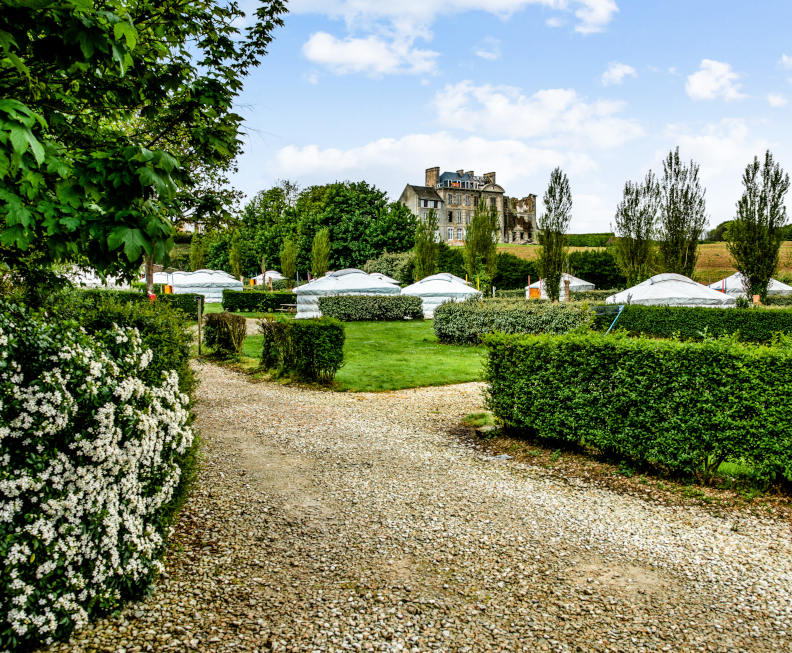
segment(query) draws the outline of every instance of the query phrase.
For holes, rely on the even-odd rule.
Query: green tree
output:
[[[282,273],[287,280],[288,278],[290,286],[296,278],[297,270],[297,262],[298,252],[296,244],[290,240],[286,240],[280,252],[281,268]]]
[[[228,255],[231,274],[236,278],[240,278],[242,275],[242,241],[239,233],[235,232],[232,237]]]
[[[418,281],[428,276],[435,274],[437,270],[437,261],[439,252],[437,235],[438,227],[437,215],[435,209],[430,209],[425,219],[419,220],[416,229],[414,249],[414,281]]]
[[[208,170],[227,170],[240,148],[241,117],[232,110],[244,78],[260,61],[286,8],[282,0],[264,0],[247,20],[237,4],[208,0],[172,3],[155,0],[124,0],[101,4],[76,0],[53,2],[4,2],[0,22],[0,157],[5,164],[0,167],[0,237],[2,261],[13,268],[33,249],[40,251],[39,261],[82,260],[102,272],[133,272],[144,255],[165,262],[171,248],[173,224],[209,201],[200,186]]]
[[[488,292],[497,271],[497,251],[496,247],[498,231],[498,218],[497,211],[487,206],[486,202],[482,198],[477,205],[470,223],[467,229],[464,244],[464,257],[466,270],[470,280],[474,285],[478,284],[483,292]]]
[[[311,270],[314,278],[323,276],[329,270],[331,246],[329,228],[323,228],[315,234],[313,241],[311,256]]]
[[[655,175],[650,171],[642,181],[636,183],[629,181],[625,183],[622,199],[617,206],[614,230],[617,239],[615,247],[616,253],[616,260],[629,285],[634,285],[651,276],[652,258],[657,218],[660,202],[660,187]]]
[[[571,219],[572,198],[568,176],[557,166],[551,173],[548,187],[543,195],[544,212],[538,221],[539,235],[539,269],[544,281],[546,292],[552,301],[558,301],[560,294],[560,284],[568,252],[566,236]]]
[[[678,147],[669,153],[663,163],[663,175],[660,185],[659,229],[658,233],[660,262],[665,271],[681,274],[690,277],[695,269],[698,244],[707,222],[705,199],[705,191],[699,180],[699,166],[692,160],[687,164],[682,163]]]
[[[727,240],[727,231],[732,221],[728,220],[720,223],[713,229],[708,232],[704,241],[713,242],[722,242]]]
[[[195,232],[191,240],[189,257],[190,269],[194,271],[205,268],[206,262],[206,253],[203,235]]]
[[[762,164],[757,157],[746,168],[742,179],[744,190],[741,198],[737,203],[737,215],[726,231],[728,248],[743,279],[743,283],[747,296],[760,295],[761,301],[766,302],[768,285],[779,264],[779,254],[786,217],[785,197],[789,189],[790,179],[768,149]]]

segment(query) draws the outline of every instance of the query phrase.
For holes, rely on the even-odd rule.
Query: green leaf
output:
[[[125,22],[115,23],[113,28],[115,39],[120,40],[122,36],[124,38],[129,49],[134,49],[137,42],[137,32],[135,28],[131,23]]]

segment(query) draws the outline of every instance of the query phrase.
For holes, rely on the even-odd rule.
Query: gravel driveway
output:
[[[205,466],[174,536],[175,549],[152,595],[115,617],[95,624],[56,650],[184,651],[326,650],[565,651],[792,651],[792,553],[789,524],[740,516],[738,523],[696,508],[663,506],[578,482],[564,483],[541,469],[495,459],[462,443],[448,432],[463,416],[482,408],[480,383],[377,394],[337,394],[249,381],[218,366],[201,365],[198,422],[205,444]]]

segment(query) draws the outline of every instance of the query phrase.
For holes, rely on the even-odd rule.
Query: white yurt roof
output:
[[[395,295],[400,293],[400,288],[396,285],[384,281],[357,269],[351,268],[332,272],[296,288],[294,291],[297,297],[297,311],[296,318],[308,318],[321,317],[318,302],[320,296],[345,295]]]
[[[172,286],[174,294],[202,294],[207,302],[212,303],[221,302],[223,290],[243,290],[243,283],[225,271],[217,270],[202,269],[194,272],[177,271],[172,273],[165,273],[166,280],[162,282]]]
[[[377,278],[387,283],[396,284],[394,285],[399,285],[399,282],[391,277],[382,273],[374,273],[370,273],[369,277],[370,276]]]
[[[284,280],[285,278],[280,272],[273,270],[267,270],[264,274],[260,274],[254,277],[255,283],[258,285],[269,284],[270,281],[275,282],[275,281]]]
[[[709,285],[709,287],[717,291],[720,291],[732,296],[746,296],[743,284],[743,277],[741,273],[737,272],[732,275]],[[771,279],[768,288],[768,295],[787,295],[792,294],[792,287],[775,279]]]
[[[583,292],[595,289],[595,284],[585,281],[567,273],[563,273],[560,284],[560,299],[565,301],[564,290],[564,281],[568,280],[570,283],[570,292]],[[525,287],[526,293],[526,297],[529,297],[529,289],[540,289],[540,298],[545,299],[549,298],[546,292],[545,280],[541,279]]]
[[[111,276],[107,276],[104,281],[93,269],[81,269],[75,267],[64,274],[74,285],[89,288],[130,289],[130,284],[119,278]]]
[[[615,304],[659,305],[678,306],[703,306],[724,307],[735,306],[735,298],[726,294],[719,292],[682,275],[673,273],[663,273],[652,277],[628,289],[610,296],[606,299],[606,303]]]
[[[432,318],[435,310],[440,304],[451,301],[460,302],[475,296],[481,296],[481,292],[471,287],[461,279],[451,274],[437,274],[425,278],[401,290],[403,295],[417,296],[421,298],[425,318]]]

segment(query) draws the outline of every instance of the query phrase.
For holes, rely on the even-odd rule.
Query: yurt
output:
[[[384,282],[394,284],[398,286],[400,284],[397,280],[382,273],[378,273],[370,273],[370,276],[374,277]]]
[[[747,297],[743,285],[743,278],[741,273],[737,272],[732,275],[714,283],[710,284],[710,288],[727,294],[734,297]],[[767,295],[792,295],[792,287],[775,279],[771,279],[768,288]]]
[[[267,270],[264,274],[260,274],[254,277],[253,278],[257,287],[261,285],[268,286],[272,282],[280,281],[286,279],[280,272],[273,270]]]
[[[460,302],[473,297],[480,297],[482,293],[466,284],[462,279],[451,274],[450,273],[431,275],[401,290],[401,294],[421,297],[424,318],[433,318],[435,309],[441,304],[449,301]]]
[[[240,291],[244,289],[242,282],[225,271],[203,269],[193,272],[187,272],[179,271],[167,274],[167,280],[163,282],[173,287],[173,294],[199,294],[203,295],[207,303],[215,303],[222,302],[223,291],[227,289]]]
[[[297,299],[297,319],[322,317],[319,307],[319,298],[323,296],[344,295],[397,295],[401,292],[398,286],[381,280],[358,269],[350,268],[329,273],[325,276],[298,287],[294,289]]]
[[[663,273],[652,277],[630,288],[610,296],[605,301],[609,304],[625,304],[648,305],[733,307],[736,305],[735,297],[722,293],[682,275],[673,273]]]
[[[596,289],[593,283],[585,281],[567,273],[563,273],[560,283],[560,293],[559,297],[560,301],[565,301],[565,286],[564,282],[568,280],[570,283],[570,292],[582,292]],[[540,298],[545,300],[549,298],[546,292],[545,281],[541,279],[525,288],[526,294],[526,298],[530,298],[530,289],[536,289],[540,290]]]
[[[104,280],[93,270],[89,269],[81,269],[75,267],[64,274],[74,285],[86,288],[104,288],[117,290],[130,288],[130,284],[122,279],[108,275]]]

